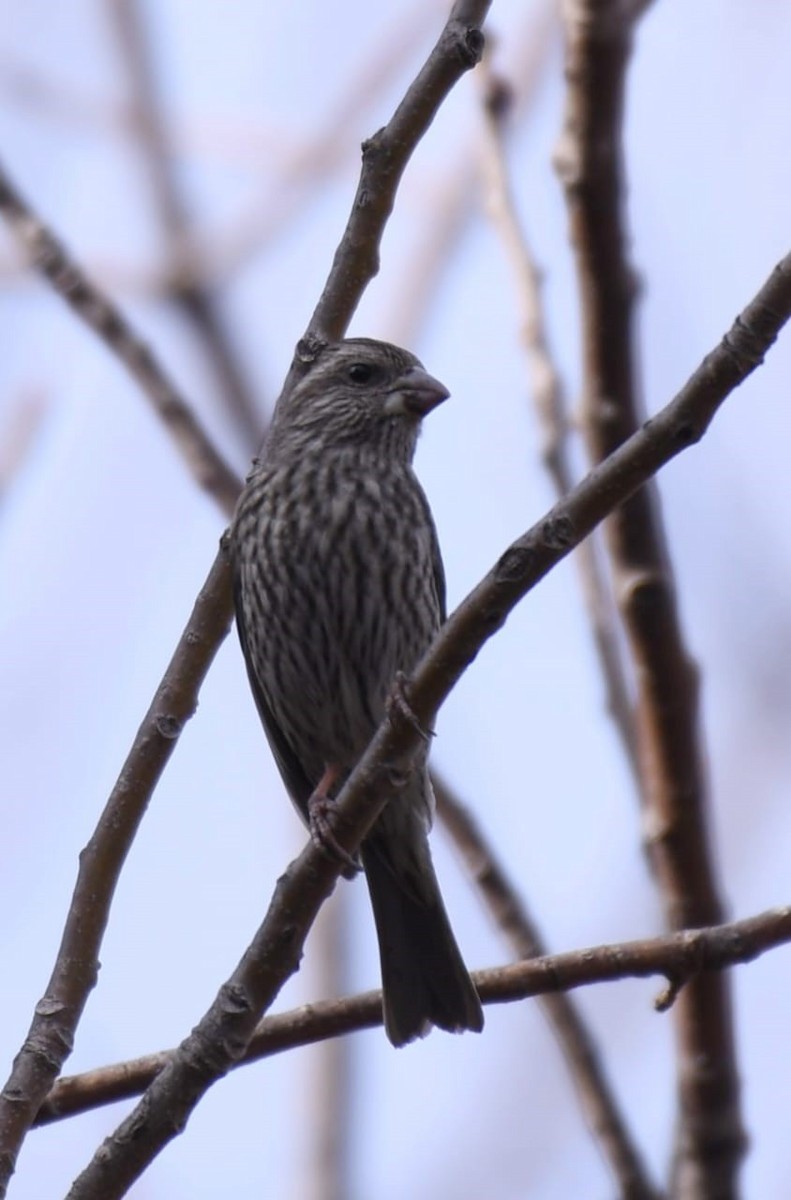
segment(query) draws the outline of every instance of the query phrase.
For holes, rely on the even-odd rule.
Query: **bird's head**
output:
[[[320,349],[303,378],[277,407],[271,435],[272,444],[297,452],[352,447],[369,448],[389,458],[409,462],[412,458],[422,418],[448,397],[449,392],[441,383],[426,372],[417,358],[408,351],[387,343],[365,338],[355,338],[325,345]]]

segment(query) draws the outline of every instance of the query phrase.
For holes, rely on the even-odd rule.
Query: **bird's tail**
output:
[[[360,849],[371,899],[379,944],[383,993],[384,1024],[389,1040],[397,1047],[425,1035],[433,1025],[451,1032],[483,1029],[483,1013],[478,995],[467,971],[448,920],[431,859],[423,815],[400,796],[394,799]]]

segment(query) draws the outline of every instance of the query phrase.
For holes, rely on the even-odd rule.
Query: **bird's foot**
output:
[[[319,783],[309,799],[307,807],[311,838],[328,856],[341,864],[344,877],[350,879],[355,877],[361,869],[358,861],[341,846],[334,833],[333,826],[337,812],[335,801],[329,794],[329,790],[336,781],[340,772],[334,767],[330,766],[325,771]]]
[[[426,730],[422,725],[412,707],[407,694],[408,679],[404,672],[397,671],[392,688],[386,703],[386,709],[388,716],[392,719],[395,714],[400,717],[411,725],[426,743],[430,743],[431,738],[435,736],[434,730]]]

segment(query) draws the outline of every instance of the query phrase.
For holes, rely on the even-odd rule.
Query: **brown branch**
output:
[[[605,982],[662,975],[680,989],[703,971],[721,970],[744,964],[791,940],[791,907],[784,907],[722,926],[535,958],[502,967],[472,973],[483,1004],[508,1003]],[[295,1048],[382,1025],[381,991],[372,991],[338,1000],[328,1000],[264,1018],[257,1026],[245,1054],[232,1065],[243,1066]],[[170,1063],[176,1051],[167,1050],[59,1080],[40,1110],[35,1123],[39,1127],[141,1094]],[[661,996],[657,1009],[665,1007]]]
[[[129,77],[132,94],[132,109],[150,179],[151,188],[166,241],[166,292],[190,324],[203,347],[248,456],[258,447],[263,435],[264,423],[251,386],[225,323],[215,294],[205,282],[199,245],[191,232],[192,223],[175,168],[175,156],[151,55],[151,46],[139,0],[108,0],[109,12]]]
[[[543,440],[543,460],[558,497],[567,494],[575,482],[568,450],[569,418],[563,385],[550,348],[544,312],[541,275],[518,214],[505,151],[504,126],[511,109],[511,89],[485,66],[484,85],[484,174],[489,212],[502,240],[506,257],[513,273],[520,309],[522,342],[526,353],[531,392]],[[612,599],[601,570],[595,539],[589,539],[579,547],[574,559],[606,690],[607,706],[634,778],[640,780],[633,704],[619,646]]]
[[[49,281],[53,288],[84,323],[90,327],[124,365],[140,386],[166,427],[199,486],[216,500],[228,516],[233,510],[242,483],[224,460],[193,412],[150,348],[134,331],[115,304],[94,285],[16,189],[0,166],[0,211],[29,256],[32,265]]]
[[[53,972],[42,999],[37,1004],[30,1030],[0,1097],[0,1195],[4,1195],[24,1136],[71,1050],[77,1025],[98,973],[98,955],[118,877],[153,790],[176,745],[184,725],[196,710],[198,690],[231,623],[231,606],[228,564],[220,555],[196,601],[188,623],[146,715],[92,837],[81,854],[78,877]]]
[[[700,731],[697,669],[686,650],[676,600],[676,592],[657,490],[643,488],[615,513],[605,528],[615,594],[627,636],[637,687],[639,753],[650,857],[670,930],[721,923],[723,911],[710,844],[707,785]],[[603,462],[643,421],[634,350],[634,304],[636,288],[627,248],[622,135],[626,73],[634,27],[620,0],[565,0],[567,105],[558,167],[565,189],[581,295],[585,375],[583,420],[592,461]],[[739,1165],[747,1146],[740,1111],[729,980],[708,974],[686,989],[674,1015],[678,1058],[679,1114],[672,1195],[680,1200],[736,1196]]]
[[[432,728],[437,710],[486,641],[502,626],[513,607],[609,513],[637,491],[658,469],[701,438],[724,398],[755,369],[791,314],[791,255],[782,261],[715,350],[710,353],[677,397],[557,504],[548,515],[507,549],[493,568],[447,620],[417,670],[408,690],[416,723],[394,712],[381,726],[337,800],[337,836],[341,846],[352,853],[378,817],[385,799],[409,780],[411,758],[422,747],[420,728]],[[279,880],[269,910],[241,961],[201,1020],[148,1089],[136,1108],[104,1143],[70,1190],[68,1200],[117,1200],[170,1140],[182,1131],[202,1095],[244,1055],[260,1015],[270,1006],[286,979],[298,969],[305,937],[320,907],[334,887],[340,867],[311,842]],[[500,998],[513,998],[506,986]]]
[[[619,1186],[619,1196],[624,1200],[657,1200],[658,1193],[653,1186],[624,1116],[620,1109],[592,1034],[572,998],[560,991],[541,996],[540,1004],[564,1056],[587,1123]],[[472,814],[460,801],[436,771],[431,772],[440,820],[460,852],[493,918],[520,960],[547,956],[546,947],[518,892]]]

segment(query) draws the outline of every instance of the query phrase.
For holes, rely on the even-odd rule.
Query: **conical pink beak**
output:
[[[397,405],[396,397],[400,401],[404,411],[411,413],[422,418],[449,397],[450,393],[446,387],[422,368],[412,367],[399,377],[390,390],[391,398],[388,406],[393,412]]]

